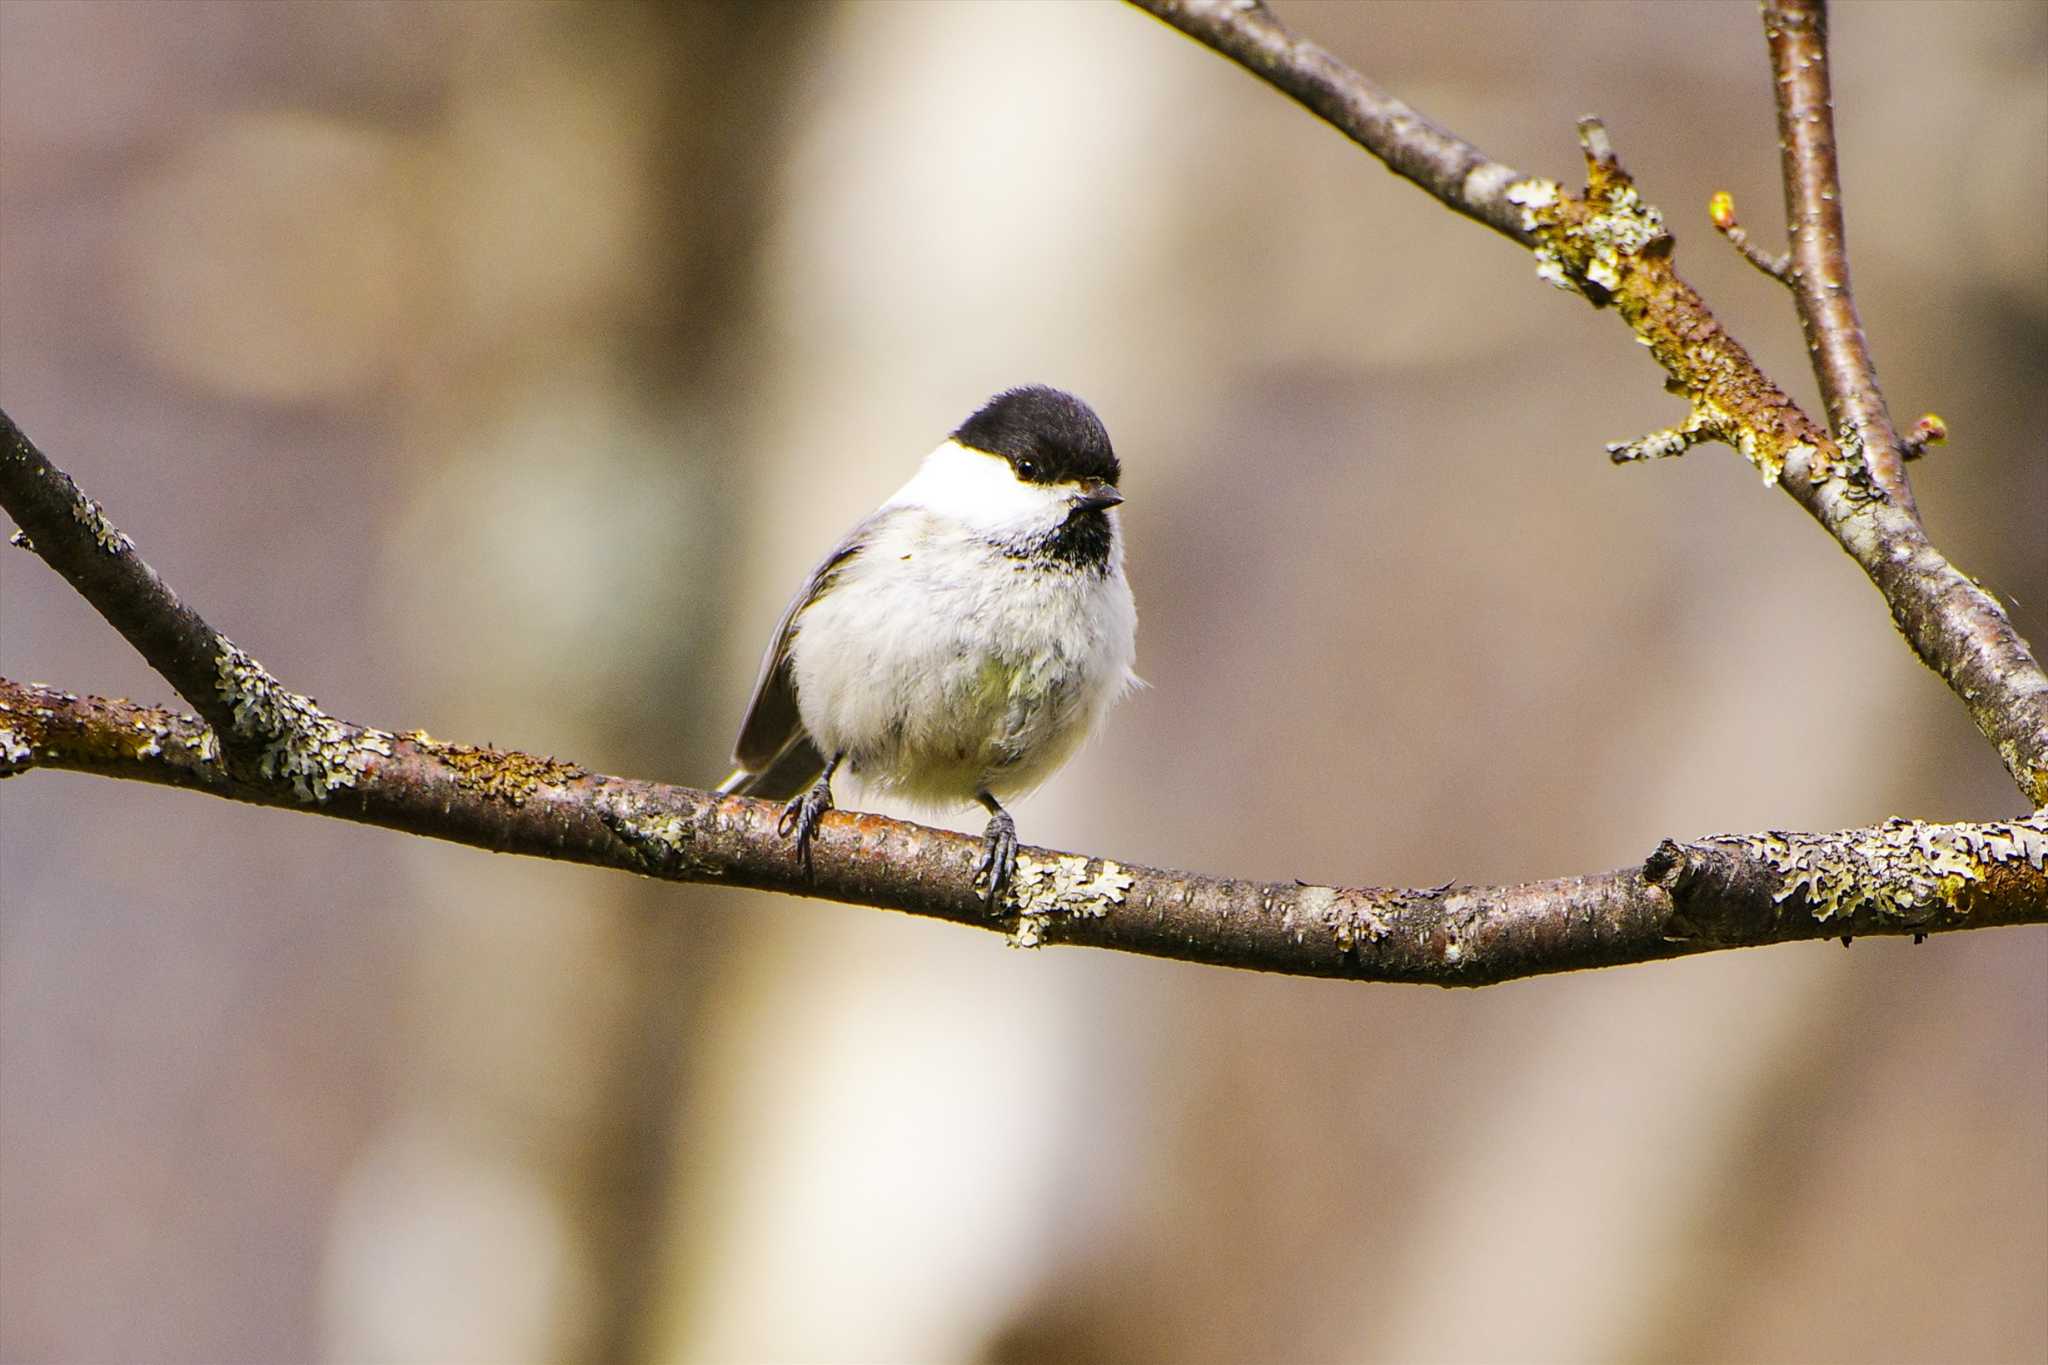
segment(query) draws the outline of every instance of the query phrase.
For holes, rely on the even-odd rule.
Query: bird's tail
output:
[[[784,800],[796,795],[814,782],[824,768],[824,758],[806,735],[800,735],[765,767],[757,771],[742,767],[735,770],[715,789],[718,795],[743,795],[773,800]]]

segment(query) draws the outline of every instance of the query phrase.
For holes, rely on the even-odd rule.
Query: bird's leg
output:
[[[992,913],[997,910],[1002,892],[1008,884],[1016,868],[1018,842],[1013,819],[986,789],[977,793],[977,800],[993,815],[985,830],[986,850],[976,869],[974,879],[978,884],[986,875],[987,887],[984,897],[987,909]]]
[[[834,807],[831,784],[835,771],[846,755],[842,751],[831,756],[820,775],[810,788],[789,800],[783,809],[777,827],[779,836],[787,838],[794,832],[797,846],[797,855],[806,879],[811,878],[813,872],[810,849],[811,841],[822,814]]]

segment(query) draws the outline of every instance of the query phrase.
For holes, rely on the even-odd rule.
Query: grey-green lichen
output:
[[[1624,179],[1607,178],[1589,189],[1588,212],[1583,215],[1560,215],[1564,197],[1556,181],[1538,177],[1514,182],[1506,191],[1507,199],[1522,209],[1520,227],[1538,237],[1534,250],[1538,277],[1558,288],[1583,293],[1582,279],[1609,295],[1620,287],[1625,259],[1668,237],[1659,209],[1643,201],[1635,187]]]
[[[1833,433],[1839,453],[1840,466],[1846,468],[1866,465],[1866,450],[1862,432],[1854,423],[1844,422]],[[1815,483],[1823,481],[1827,472],[1826,465],[1820,465],[1812,476]]]
[[[1017,908],[1018,920],[1008,939],[1012,947],[1031,948],[1041,946],[1053,916],[1081,919],[1102,918],[1122,902],[1136,880],[1109,859],[1096,862],[1091,873],[1091,859],[1076,855],[1064,855],[1048,860],[1021,853],[1007,893]]]
[[[1644,202],[1632,183],[1609,183],[1600,193],[1605,207],[1572,230],[1584,240],[1589,250],[1585,274],[1591,282],[1610,292],[1619,287],[1623,257],[1633,256],[1667,235],[1659,209]]]
[[[1710,405],[1695,402],[1684,425],[1654,432],[1627,442],[1609,443],[1605,449],[1614,463],[1681,456],[1694,445],[1717,437],[1719,433],[1711,428],[1713,414]]]
[[[1965,893],[2003,864],[2023,863],[2039,871],[2048,865],[2048,811],[2021,820],[1981,825],[1941,825],[1894,819],[1876,828],[1837,838],[1793,843],[1777,833],[1735,837],[1715,841],[1734,844],[1769,865],[1783,880],[1772,898],[1780,905],[1797,896],[1820,923],[1866,911],[1908,924],[1921,923],[1941,913],[1961,914],[1967,910]]]
[[[71,509],[74,519],[86,528],[102,551],[109,553],[121,553],[134,550],[133,544],[129,537],[114,527],[95,500],[81,493],[73,500]]]
[[[2022,757],[2022,749],[2018,738],[2008,738],[1999,742],[1997,749],[2007,770],[2022,777],[2022,785],[2037,804],[2048,808],[2048,764],[2028,763]]]
[[[1562,189],[1558,182],[1542,177],[1532,177],[1511,183],[1505,191],[1505,199],[1521,208],[1520,225],[1524,232],[1538,233],[1550,220],[1550,213],[1562,200]],[[1562,256],[1556,245],[1547,238],[1540,238],[1532,250],[1537,262],[1537,276],[1553,286],[1574,293],[1579,292],[1564,264]]]
[[[0,727],[0,776],[12,775],[28,767],[33,757],[33,750],[27,738],[10,727]]]
[[[377,756],[390,756],[392,736],[384,731],[351,728],[323,713],[311,698],[290,691],[248,654],[224,640],[216,662],[216,692],[232,710],[234,730],[238,737],[261,745],[258,770],[266,777],[286,779],[301,800],[324,802],[334,790],[353,786]]]
[[[130,754],[137,760],[156,758],[164,754],[167,748],[182,750],[201,763],[212,763],[219,758],[219,744],[216,734],[196,717],[149,710],[136,715],[127,722],[138,738]],[[196,732],[196,738],[186,739],[186,731]]]
[[[721,864],[698,855],[697,844],[699,831],[693,823],[671,809],[627,788],[622,790],[601,789],[598,794],[598,808],[607,828],[632,848],[648,875],[671,877],[685,872],[702,878],[721,875]]]
[[[1362,891],[1321,886],[1303,886],[1283,920],[1283,926],[1294,929],[1297,942],[1301,941],[1303,924],[1318,925],[1330,935],[1340,952],[1350,953],[1363,943],[1377,942],[1388,935],[1390,928],[1384,912],[1395,908]]]

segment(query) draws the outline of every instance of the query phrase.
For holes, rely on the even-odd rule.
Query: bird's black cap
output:
[[[1070,394],[1048,386],[1032,385],[1007,390],[993,397],[950,434],[953,440],[965,447],[999,456],[1010,462],[1020,478],[1032,483],[1051,484],[1096,479],[1114,485],[1120,476],[1120,466],[1103,423],[1089,405]]]

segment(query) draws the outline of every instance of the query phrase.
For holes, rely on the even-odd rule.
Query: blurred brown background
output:
[[[1538,283],[1527,256],[1437,207],[1271,91],[1133,10],[1085,4],[6,3],[0,5],[0,401],[218,627],[341,716],[681,782],[715,781],[774,613],[814,557],[989,391],[1029,379],[1068,385],[1098,405],[1121,449],[1145,691],[1020,816],[1027,839],[1225,874],[1392,883],[1519,879],[1626,865],[1667,835],[2020,811],[2000,766],[1845,556],[1726,449],[1617,471],[1600,447],[1681,417],[1621,325]],[[1069,950],[1013,953],[995,936],[820,903],[662,886],[84,777],[34,775],[0,790],[0,1357],[8,1361],[2017,1361],[2048,1359],[2048,932],[1790,947],[1455,994],[1278,979]],[[1859,298],[1897,415],[1940,409],[1958,436],[1914,472],[1935,538],[2047,645],[2048,9],[2034,3],[1841,4],[1836,71]],[[1680,237],[1680,266],[1781,381],[1811,400],[1790,301],[1714,238],[1703,204],[1726,187],[1765,244],[1782,242],[1769,82],[1752,6],[1283,3],[1281,16],[1513,165],[1574,176],[1573,118],[1596,110]],[[0,552],[0,672],[80,690],[169,701],[168,688],[32,556]]]

